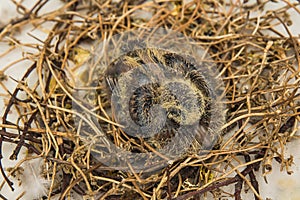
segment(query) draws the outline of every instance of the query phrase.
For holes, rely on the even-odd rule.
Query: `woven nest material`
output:
[[[1,173],[7,183],[12,189],[11,178],[23,162],[38,157],[43,158],[45,167],[40,175],[51,182],[47,191],[47,199],[58,196],[61,200],[73,193],[92,199],[198,199],[207,196],[216,199],[222,197],[240,199],[244,183],[248,185],[255,199],[262,199],[256,176],[261,175],[265,176],[272,171],[273,159],[289,174],[293,157],[287,158],[284,153],[287,143],[299,138],[297,134],[300,119],[299,88],[300,74],[299,37],[291,34],[288,27],[292,23],[287,12],[293,10],[300,14],[299,4],[283,0],[283,6],[273,11],[264,11],[270,1],[258,1],[252,4],[248,3],[220,1],[101,1],[62,1],[60,8],[50,12],[39,12],[50,2],[40,0],[29,10],[20,3],[14,2],[22,16],[1,27],[0,39],[10,43],[12,49],[23,47],[34,47],[39,51],[32,54],[24,52],[24,59],[32,61],[21,79],[8,78],[6,72],[12,65],[5,66],[0,73],[1,86],[8,96],[0,127],[0,148],[4,142],[17,144],[9,159],[17,160],[22,148],[28,149],[28,153],[15,168],[5,171],[7,167],[0,162]],[[42,40],[32,35],[39,42],[35,44],[20,43],[15,37],[18,31],[29,25],[47,32],[47,38]],[[7,89],[6,85],[11,79],[18,84],[14,90]],[[149,108],[155,104],[160,104],[165,113]],[[131,118],[136,123],[126,130],[126,122]],[[234,191],[226,191],[223,186],[234,185]],[[284,33],[275,29],[279,24],[284,28]],[[175,88],[182,88],[175,96],[172,92]],[[158,32],[162,37],[151,41]],[[128,37],[128,32],[135,34],[132,40]],[[166,119],[161,127],[158,119]],[[121,112],[131,109],[128,116]],[[174,31],[178,36],[169,37]],[[0,161],[4,155],[0,150]],[[11,50],[0,54],[5,56]],[[52,23],[51,29],[45,24]],[[154,78],[144,78],[146,74]],[[136,124],[144,128],[135,128]],[[156,134],[158,128],[161,132]]]

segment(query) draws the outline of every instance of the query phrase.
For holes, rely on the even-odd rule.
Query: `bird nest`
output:
[[[261,199],[257,175],[267,176],[272,170],[273,159],[288,173],[293,162],[292,156],[287,158],[284,152],[287,143],[298,138],[300,106],[299,101],[300,61],[299,37],[293,36],[288,28],[292,23],[287,12],[294,9],[299,15],[299,4],[283,0],[284,6],[268,12],[264,9],[270,1],[258,1],[252,4],[248,3],[220,1],[91,1],[77,0],[60,2],[61,7],[50,12],[42,10],[50,2],[41,0],[30,9],[14,1],[21,16],[0,28],[0,39],[9,43],[11,48],[0,56],[5,56],[14,49],[23,47],[23,59],[4,67],[0,73],[1,85],[6,95],[0,133],[0,147],[4,143],[15,143],[15,147],[9,159],[21,161],[13,168],[9,169],[0,161],[1,173],[7,183],[13,190],[12,178],[21,165],[30,159],[43,158],[43,171],[38,175],[49,181],[46,198],[57,196],[62,199],[74,193],[93,199],[198,199],[205,196],[241,199],[243,188],[248,186],[256,199]],[[15,36],[27,26],[46,32],[45,40],[29,34],[37,43],[21,43]],[[6,71],[22,60],[30,60],[32,64],[20,79],[7,75]],[[16,82],[16,89],[10,90],[5,86],[10,81]],[[26,157],[18,155],[24,147],[27,151]],[[36,52],[30,53],[27,48],[36,48]],[[229,191],[222,186],[235,186]],[[5,155],[0,149],[0,160]],[[283,26],[282,32],[275,27]]]

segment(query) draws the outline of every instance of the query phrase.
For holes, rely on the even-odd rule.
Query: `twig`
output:
[[[221,187],[229,185],[233,183],[239,182],[241,179],[242,178],[238,175],[234,176],[236,177],[230,178],[229,179],[222,181],[217,182],[219,183],[214,183],[207,187],[197,191],[190,192],[188,193],[175,198],[172,199],[174,200],[184,200],[192,197],[196,195],[200,196],[206,192],[212,191]],[[245,176],[246,175],[250,173],[253,169],[254,168],[260,165],[260,162],[258,162],[247,166],[241,173],[241,174]]]

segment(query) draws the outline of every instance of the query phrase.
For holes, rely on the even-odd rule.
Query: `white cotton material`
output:
[[[43,177],[42,174],[42,167],[44,163],[42,158],[37,158],[24,163],[22,167],[24,168],[23,177],[22,175],[21,182],[21,186],[25,192],[24,197],[23,195],[22,199],[27,200],[31,199],[31,200],[40,198],[43,196],[47,196],[47,193],[51,182]]]

